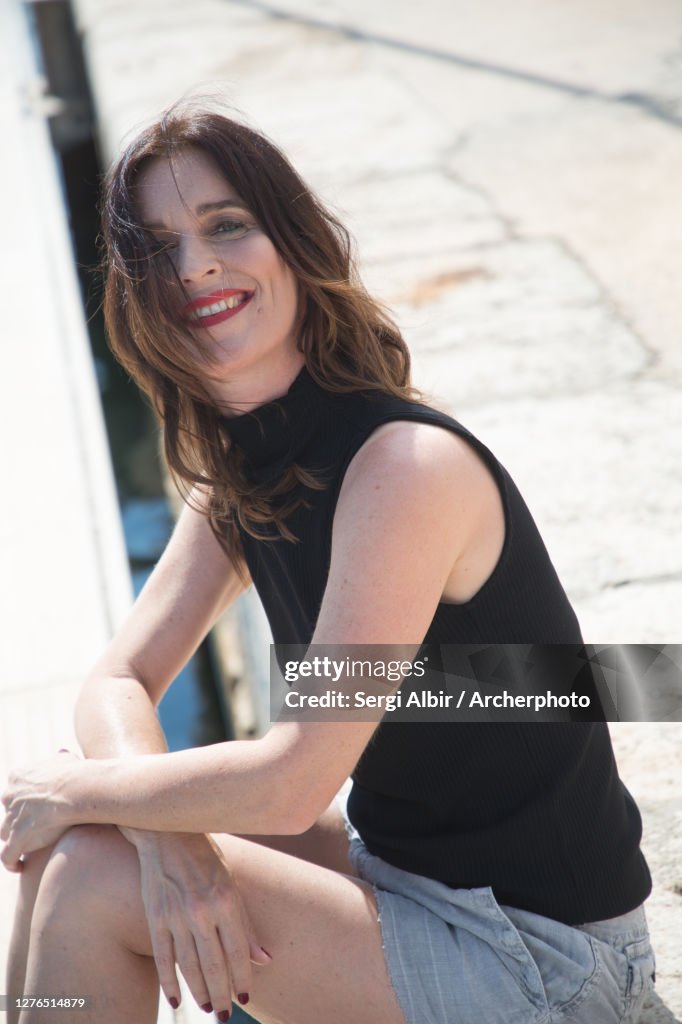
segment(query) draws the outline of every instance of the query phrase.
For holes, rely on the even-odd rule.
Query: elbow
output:
[[[295,829],[289,834],[296,835],[301,835],[309,831],[316,823],[326,806],[320,807],[317,803],[313,804],[301,802],[300,806],[296,809],[296,813],[292,819],[292,823]]]
[[[294,791],[290,791],[282,795],[272,803],[267,826],[263,831],[267,834],[278,835],[300,835],[304,833],[315,823],[316,819],[306,800]]]
[[[306,832],[312,827],[329,804],[330,800],[322,797],[311,785],[297,785],[283,776],[280,784],[273,788],[270,806],[268,833],[275,835],[300,835]]]
[[[267,805],[268,828],[262,831],[270,834],[287,835],[299,835],[308,831],[328,807],[338,788],[335,778],[303,754],[300,743],[291,741],[290,735],[275,728],[257,741],[253,751],[257,750],[262,769],[260,792],[263,796]]]

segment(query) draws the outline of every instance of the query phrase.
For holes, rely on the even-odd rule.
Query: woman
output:
[[[651,884],[639,847],[640,815],[617,775],[604,723],[482,724],[278,721],[262,739],[169,754],[154,710],[164,691],[222,611],[254,580],[279,643],[334,644],[508,643],[581,644],[578,624],[521,495],[492,454],[456,422],[420,403],[409,384],[409,357],[399,332],[353,274],[347,236],[278,151],[259,134],[215,113],[174,108],[132,142],[108,178],[103,211],[108,263],[105,309],[113,350],[150,399],[163,424],[166,461],[188,499],[170,543],[133,610],[91,674],[77,705],[77,730],[86,761],[67,754],[13,776],[4,795],[3,863],[23,873],[7,991],[91,996],[77,1020],[155,1020],[159,984],[173,1007],[180,1001],[176,963],[198,1004],[226,1021],[234,998],[260,1021],[296,1022],[590,1022],[634,1020],[654,968],[642,908]],[[352,773],[350,843],[333,797]],[[21,1023],[51,1020],[49,1011],[24,1009]]]

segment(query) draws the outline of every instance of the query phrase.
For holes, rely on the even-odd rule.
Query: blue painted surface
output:
[[[227,737],[214,681],[211,677],[205,651],[200,649],[176,678],[160,703],[159,716],[170,750],[178,750],[221,741]],[[165,497],[128,500],[122,507],[122,517],[127,547],[132,566],[132,576],[135,595],[139,593],[151,573],[167,542],[173,527],[173,521]]]

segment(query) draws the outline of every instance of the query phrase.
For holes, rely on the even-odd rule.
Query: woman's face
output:
[[[296,346],[297,286],[295,277],[234,190],[208,156],[198,149],[187,149],[169,159],[157,158],[140,172],[136,193],[143,226],[150,232],[150,244],[159,251],[158,264],[161,273],[166,258],[172,260],[178,276],[176,316],[180,325],[209,350],[212,359],[210,387],[222,403],[238,402],[237,411],[252,403],[247,396],[261,402],[284,392],[304,362]]]

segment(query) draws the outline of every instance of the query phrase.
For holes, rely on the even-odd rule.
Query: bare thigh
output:
[[[399,1024],[404,1020],[387,973],[375,900],[370,886],[360,880],[236,836],[219,835],[214,837],[226,856],[259,940],[274,958],[267,967],[254,967],[249,1011],[257,1020],[271,1024],[346,1024]],[[92,872],[98,886],[93,911],[114,931],[119,941],[134,953],[151,956],[151,948],[140,891],[139,870],[136,851],[115,828],[88,826],[84,837],[92,852]]]

